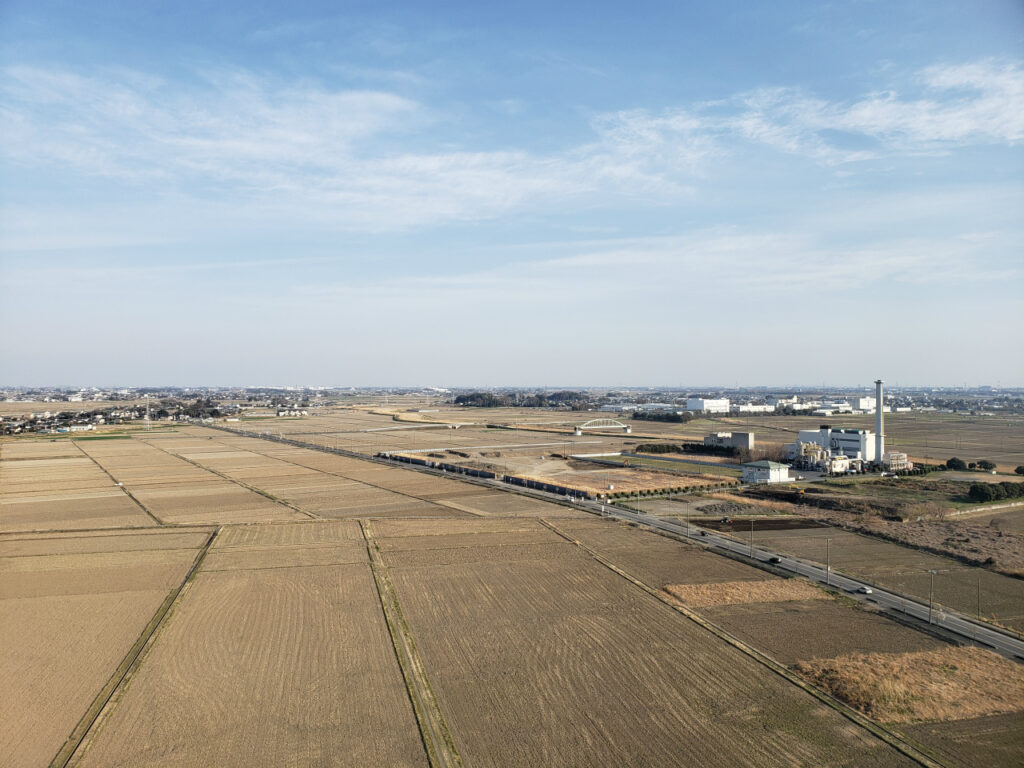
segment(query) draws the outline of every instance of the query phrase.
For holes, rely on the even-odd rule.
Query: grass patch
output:
[[[973,647],[951,647],[905,654],[853,654],[832,659],[821,659],[797,663],[794,668],[797,673],[863,713],[883,722],[900,723],[959,720],[1024,710],[1024,668],[991,651]]]
[[[729,582],[702,584],[669,585],[664,588],[667,593],[689,607],[706,607],[753,603],[765,603],[828,598],[825,592],[802,580],[787,579],[775,580]]]

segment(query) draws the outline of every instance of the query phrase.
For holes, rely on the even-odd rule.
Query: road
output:
[[[761,548],[713,531],[667,520],[613,506],[586,502],[585,506],[596,512],[697,540],[703,545],[716,547],[766,563],[775,558],[772,567],[806,577],[813,582],[846,592],[849,597],[865,602],[872,602],[884,609],[889,609],[932,624],[969,640],[987,645],[1007,657],[1024,660],[1024,642],[999,631],[987,627],[945,607],[933,607],[876,586],[827,569],[821,565]]]

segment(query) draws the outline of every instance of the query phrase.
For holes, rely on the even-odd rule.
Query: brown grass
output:
[[[905,654],[853,654],[837,658],[800,662],[794,666],[798,673],[860,711],[884,722],[895,723],[959,720],[1024,710],[1024,668],[988,650],[972,647],[950,648]]]
[[[827,598],[825,593],[804,581],[792,579],[780,580],[750,581],[727,582],[708,584],[670,584],[664,588],[667,593],[687,606],[696,607],[705,607],[751,603],[764,603]]]

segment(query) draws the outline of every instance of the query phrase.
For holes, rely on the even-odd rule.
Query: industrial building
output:
[[[686,405],[686,410],[708,413],[728,414],[730,410],[730,402],[727,398],[717,399],[695,398],[687,398]]]
[[[774,413],[776,410],[776,406],[765,404],[740,404],[732,407],[736,412],[741,414],[746,413]]]
[[[707,446],[722,447],[730,447],[749,450],[754,448],[755,439],[754,433],[744,432],[718,432],[710,434],[703,439],[703,444]]]
[[[914,467],[907,454],[902,452],[889,452],[884,454],[882,461],[882,465],[889,470],[895,472],[912,470]]]
[[[890,410],[884,406],[883,381],[877,379],[875,398],[860,398],[855,402],[859,406],[870,404],[874,406],[876,417],[876,432],[862,429],[834,429],[824,424],[817,430],[801,430],[796,441],[787,448],[787,455],[801,468],[816,469],[834,474],[860,470],[869,464],[881,465],[895,471],[911,470],[913,466],[905,453],[885,451],[884,428],[884,412]]]
[[[760,484],[786,482],[790,480],[788,465],[764,460],[746,463],[742,465],[742,479],[743,483]]]
[[[860,468],[865,463],[874,463],[876,443],[875,436],[871,431],[860,429],[833,429],[827,425],[823,425],[817,430],[801,430],[796,441],[787,447],[787,457],[794,460],[798,467],[813,468],[833,473],[839,473]],[[840,466],[834,460],[839,457],[849,460],[849,466]]]

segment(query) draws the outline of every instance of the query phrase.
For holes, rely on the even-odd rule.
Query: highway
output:
[[[778,562],[772,562],[771,567],[806,577],[813,582],[846,592],[849,597],[865,602],[872,602],[884,609],[889,609],[932,624],[969,640],[989,646],[1005,656],[1024,662],[1024,642],[997,630],[988,627],[948,608],[935,606],[930,611],[928,605],[898,594],[826,569],[821,565],[761,548],[713,531],[675,522],[609,505],[603,505],[593,502],[585,502],[579,505],[603,515],[622,519],[696,540],[703,545],[716,547],[766,563],[772,558],[778,558]],[[859,590],[871,590],[865,594]]]

